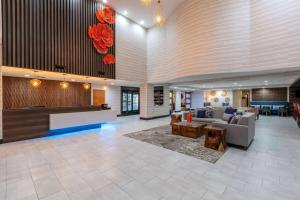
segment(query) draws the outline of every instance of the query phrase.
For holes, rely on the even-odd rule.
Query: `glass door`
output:
[[[139,93],[135,92],[133,94],[133,110],[134,112],[138,112],[139,110]]]
[[[122,92],[122,113],[125,112],[127,112],[127,104],[128,100],[126,99],[128,99],[128,95],[127,92]]]
[[[139,88],[122,88],[122,96],[121,103],[122,107],[121,109],[122,115],[132,115],[139,114]]]

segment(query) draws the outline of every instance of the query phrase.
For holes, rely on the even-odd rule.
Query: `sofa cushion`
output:
[[[235,115],[235,117],[234,115],[229,123],[230,124],[238,124],[239,121],[241,117],[241,115]]]
[[[222,118],[224,113],[224,109],[222,108],[215,108],[214,110],[213,108],[212,117],[212,118],[216,118],[221,119]]]
[[[239,125],[243,125],[248,126],[249,124],[249,122],[252,116],[253,118],[254,114],[255,113],[246,113],[242,116],[240,116],[240,117],[237,124]]]
[[[222,123],[226,123],[226,122],[220,119],[216,118],[193,118],[192,121],[198,122],[209,123],[218,122]]]
[[[229,123],[231,120],[233,116],[234,115],[230,114],[224,113],[222,119],[223,120]]]
[[[205,118],[206,116],[206,110],[204,109],[202,110],[198,110],[197,113],[196,117],[199,118]]]
[[[225,113],[228,114],[233,114],[237,112],[237,109],[231,108],[226,108]]]
[[[206,109],[206,118],[213,118],[213,110],[211,109]]]

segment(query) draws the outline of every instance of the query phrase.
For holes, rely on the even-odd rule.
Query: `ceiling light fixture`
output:
[[[102,0],[102,1],[105,5],[108,1],[106,0]]]
[[[154,15],[154,24],[157,26],[162,27],[164,25],[165,21],[165,17],[163,15],[163,10],[161,2],[161,0],[158,0],[157,3],[157,4]]]
[[[145,23],[143,20],[139,23],[142,25],[146,24]]]
[[[30,80],[30,84],[34,87],[36,88],[40,86],[42,82],[42,81],[36,78],[36,75],[37,71],[34,71],[34,76],[35,78]]]
[[[154,0],[140,0],[140,2],[144,5],[148,7],[152,5],[153,1]]]
[[[62,82],[60,82],[60,87],[63,89],[67,89],[69,87],[69,83],[65,81],[65,78],[66,74],[63,74],[64,78],[64,81]]]
[[[128,15],[128,11],[126,10],[124,10],[123,13],[126,17]]]
[[[29,74],[25,74],[24,77],[30,77],[30,75]]]
[[[83,87],[85,90],[89,90],[91,86],[90,87],[90,83],[87,82],[88,77],[86,77],[86,81],[83,85]]]

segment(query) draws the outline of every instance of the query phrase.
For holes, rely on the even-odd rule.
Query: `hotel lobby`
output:
[[[254,200],[299,200],[300,194],[300,0],[229,0],[225,1],[209,0],[0,0],[1,11],[0,52],[0,200]]]

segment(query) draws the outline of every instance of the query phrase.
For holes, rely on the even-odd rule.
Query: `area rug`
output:
[[[161,147],[197,158],[211,163],[215,163],[222,157],[223,153],[215,150],[204,147],[205,136],[201,136],[200,138],[196,139],[189,138],[172,134],[171,126],[167,125],[138,132],[126,134],[125,136],[141,141],[155,145]]]

